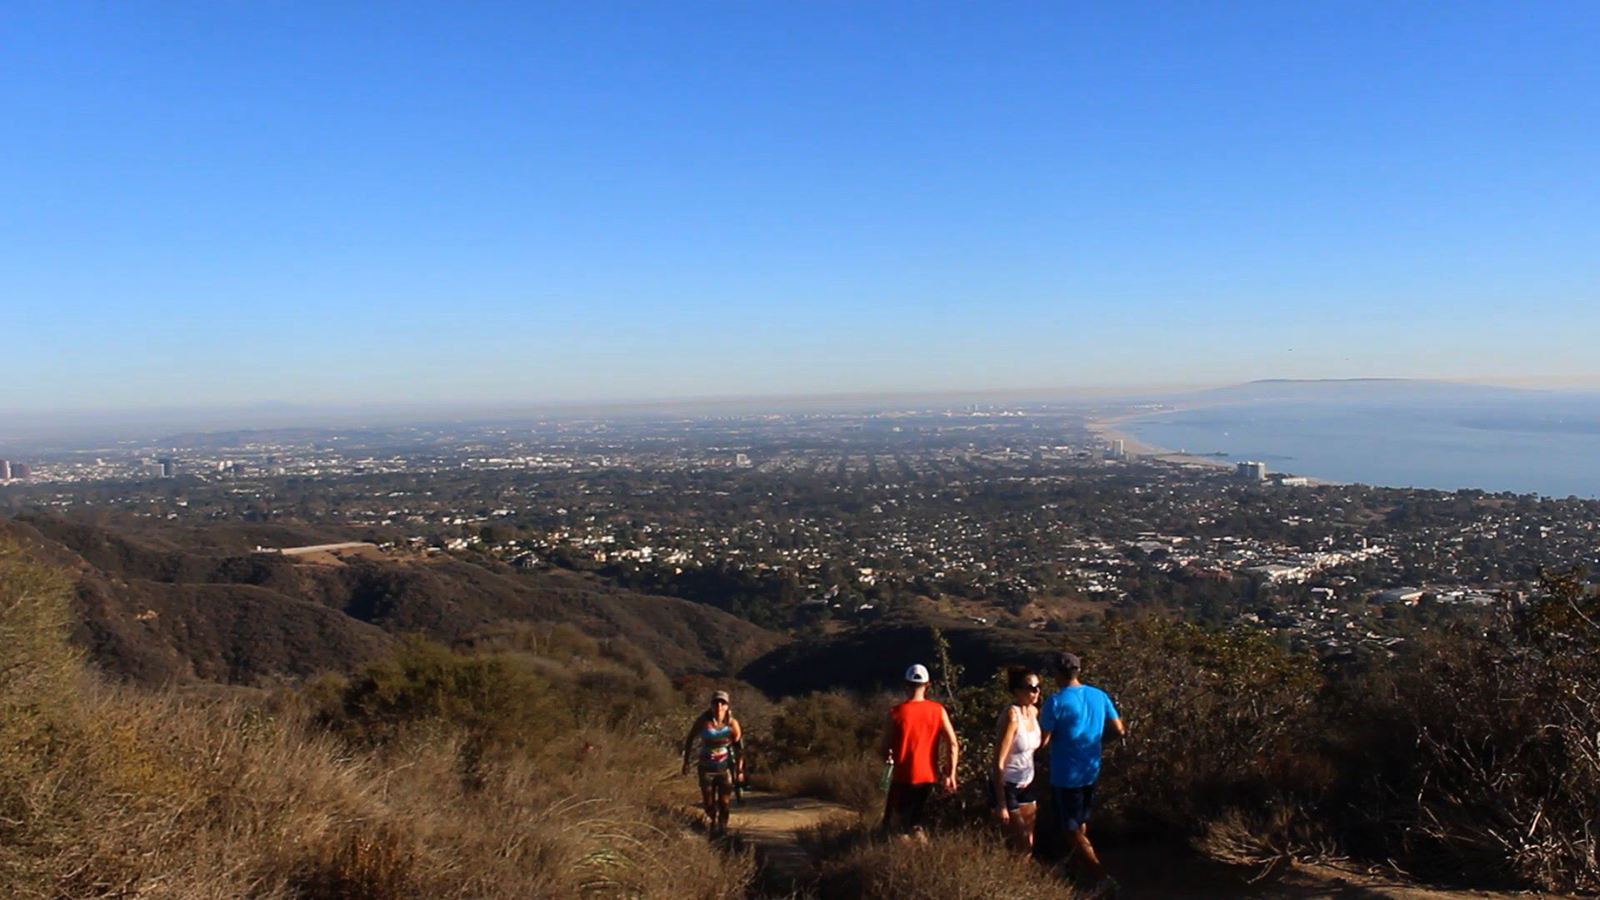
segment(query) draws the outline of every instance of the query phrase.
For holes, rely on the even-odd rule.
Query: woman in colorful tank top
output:
[[[738,721],[732,717],[728,692],[719,690],[712,695],[710,707],[696,719],[683,744],[683,774],[689,774],[696,743],[699,747],[697,771],[710,833],[714,835],[726,832],[731,799],[736,779],[743,781],[743,760],[739,750],[743,734]]]

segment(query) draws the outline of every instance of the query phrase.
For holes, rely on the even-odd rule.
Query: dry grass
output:
[[[881,814],[885,797],[876,787],[881,764],[864,757],[856,760],[815,759],[786,766],[769,773],[761,773],[751,780],[755,787],[795,796],[811,797],[839,803],[869,819]]]
[[[566,898],[610,896],[715,899],[744,897],[754,870],[748,857],[724,854],[686,830],[680,785],[669,784],[673,756],[659,740],[594,724],[536,745],[485,743],[460,728],[433,728],[365,750],[319,727],[308,702],[186,696],[96,685],[63,640],[65,601],[62,582],[10,551],[0,551],[0,756],[0,896],[24,898],[148,897],[187,900],[226,898]]]
[[[934,833],[926,843],[894,839],[874,839],[865,825],[824,828],[806,837],[810,847],[825,860],[819,894],[829,898],[873,898],[877,900],[983,900],[998,897],[1020,900],[1062,900],[1074,896],[1074,890],[1051,870],[1009,851],[991,830],[964,830]]]
[[[1269,868],[1277,864],[1296,860],[1327,862],[1339,858],[1339,852],[1324,826],[1309,819],[1305,811],[1291,804],[1281,802],[1258,809],[1230,809],[1205,824],[1203,832],[1193,841],[1194,849],[1214,860],[1231,865]]]
[[[536,756],[513,752],[479,762],[472,788],[461,776],[461,746],[449,740],[428,741],[394,753],[349,755],[336,740],[306,736],[300,727],[261,720],[252,707],[190,708],[169,699],[118,695],[104,697],[91,712],[91,721],[111,739],[92,743],[77,759],[79,790],[59,798],[80,812],[78,824],[48,861],[68,876],[55,883],[60,896],[127,894],[176,897],[572,897],[591,894],[664,897],[731,897],[741,895],[748,870],[685,832],[673,811],[675,799],[654,788],[662,760],[659,750],[606,733],[594,733],[587,751],[570,741],[551,744]]]

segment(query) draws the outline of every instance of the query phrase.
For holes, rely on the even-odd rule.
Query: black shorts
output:
[[[1068,788],[1053,786],[1056,814],[1062,829],[1067,832],[1076,832],[1089,822],[1093,809],[1095,792],[1095,785]]]
[[[1009,811],[1016,811],[1023,805],[1037,803],[1036,781],[1031,781],[1025,785],[1016,785],[1008,782],[1003,785],[1003,790],[1005,801],[1005,808]],[[990,798],[989,805],[991,809],[997,808],[993,790],[991,789],[989,793]]]
[[[937,786],[936,783],[916,784],[907,784],[896,782],[891,785],[886,800],[884,826],[888,828],[896,824],[902,830],[909,830],[919,827],[928,800]]]

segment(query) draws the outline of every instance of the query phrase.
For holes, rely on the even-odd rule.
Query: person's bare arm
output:
[[[697,718],[691,727],[684,741],[682,753],[682,770],[685,775],[689,773],[691,762],[691,757],[695,741],[700,729],[702,720]]]
[[[1125,737],[1127,733],[1127,729],[1121,717],[1109,719],[1108,724],[1117,737]]]
[[[894,746],[895,728],[895,721],[892,713],[885,719],[885,726],[879,743],[878,756],[888,762],[895,762],[891,755]]]
[[[951,793],[955,792],[957,788],[957,774],[959,759],[959,739],[947,711],[941,714],[941,723],[942,731],[948,746],[948,769],[944,781],[945,790]]]
[[[1018,713],[1013,705],[997,720],[997,728],[1000,734],[996,744],[995,770],[994,785],[997,804],[997,814],[1002,823],[1008,821],[1009,813],[1005,804],[1004,775],[1005,765],[1018,729]]]

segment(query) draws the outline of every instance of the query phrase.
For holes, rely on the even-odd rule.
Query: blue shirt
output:
[[[1052,786],[1068,788],[1089,786],[1096,781],[1100,770],[1103,734],[1107,721],[1118,719],[1119,715],[1108,695],[1096,687],[1081,685],[1062,689],[1045,702],[1040,712],[1039,721],[1042,730],[1052,734],[1050,750]]]

